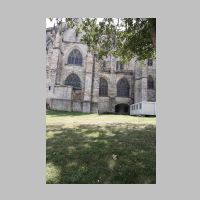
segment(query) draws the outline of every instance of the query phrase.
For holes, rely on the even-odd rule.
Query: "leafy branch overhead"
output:
[[[101,20],[97,18],[56,18],[57,24],[60,25],[63,21],[63,20],[67,23],[67,27],[75,29],[77,35],[81,33],[82,35],[82,41],[88,45],[89,51],[97,54],[99,59],[100,58],[111,55],[118,57],[120,57],[123,62],[128,62],[135,56],[137,56],[138,60],[144,60],[150,58],[155,58],[156,54],[156,18],[101,18]],[[53,17],[48,19],[53,20]]]

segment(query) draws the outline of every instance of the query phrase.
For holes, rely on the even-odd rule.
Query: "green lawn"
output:
[[[156,117],[136,117],[124,115],[106,115],[90,114],[48,111],[46,117],[47,130],[46,139],[46,160],[47,164],[46,171],[46,182],[50,184],[69,183],[89,183],[93,184],[110,183],[128,183],[156,183]]]

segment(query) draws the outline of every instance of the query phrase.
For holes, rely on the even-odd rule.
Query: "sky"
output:
[[[55,22],[56,25],[56,21],[54,17],[52,21],[50,21],[47,17],[46,19],[46,28],[51,27],[53,27]],[[103,19],[104,18],[98,18],[97,22],[98,21],[99,21]]]
[[[54,25],[55,22],[56,24],[56,20],[54,18],[51,22],[47,17],[46,20],[46,28],[51,27],[55,26]]]

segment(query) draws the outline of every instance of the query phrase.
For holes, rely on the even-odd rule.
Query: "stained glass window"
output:
[[[129,84],[126,78],[123,78],[119,80],[117,84],[117,96],[120,97],[129,97]]]
[[[108,96],[108,85],[107,81],[103,78],[100,78],[99,92],[99,96]]]
[[[83,61],[82,56],[79,50],[75,49],[69,54],[68,60],[68,64],[78,65],[82,65],[82,59]]]
[[[71,74],[66,78],[65,83],[65,85],[73,86],[74,89],[81,89],[81,82],[79,77],[75,74]]]

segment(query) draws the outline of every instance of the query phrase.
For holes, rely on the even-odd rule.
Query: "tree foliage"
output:
[[[96,18],[56,18],[58,25],[62,24],[63,20],[64,19],[67,24],[67,28],[75,28],[77,35],[81,33],[82,35],[82,41],[88,45],[89,51],[98,55],[98,58],[103,58],[101,57],[112,55],[116,57],[120,57],[123,62],[129,62],[136,55],[138,60],[144,60],[150,58],[155,58],[156,52],[156,18],[103,18],[100,20]],[[48,18],[51,20],[54,18]]]

